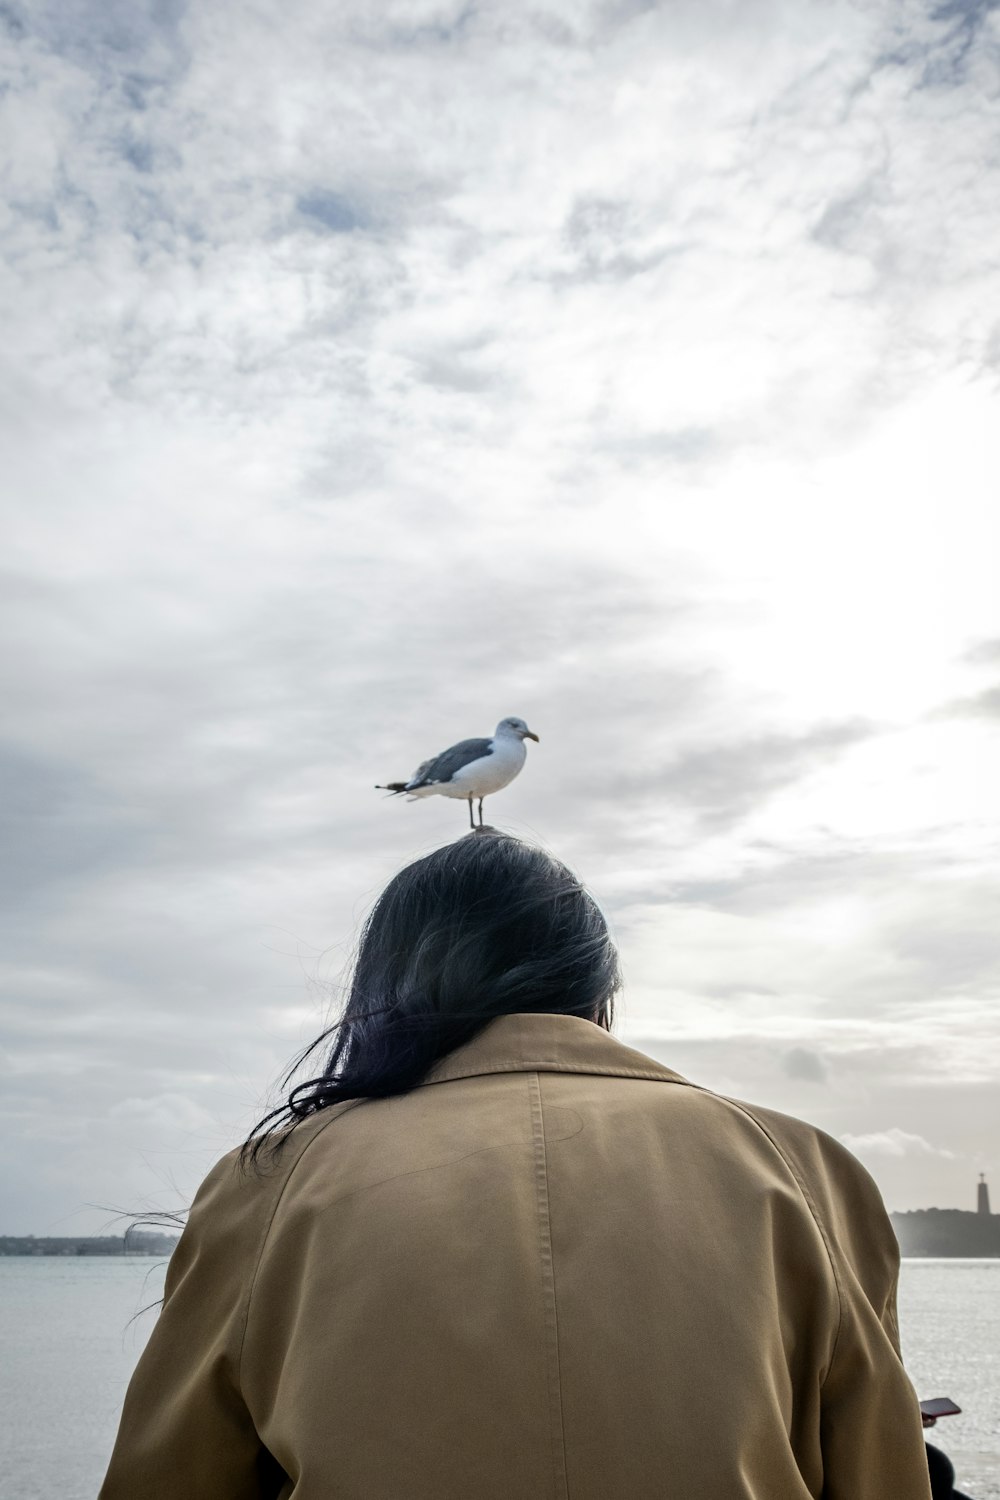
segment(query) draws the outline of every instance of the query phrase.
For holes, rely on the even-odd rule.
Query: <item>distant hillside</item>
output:
[[[163,1234],[137,1231],[126,1236],[72,1237],[0,1236],[0,1256],[116,1256],[129,1255],[169,1256],[177,1242],[177,1237]]]
[[[1000,1257],[1000,1214],[982,1215],[967,1211],[931,1208],[890,1215],[903,1257]]]

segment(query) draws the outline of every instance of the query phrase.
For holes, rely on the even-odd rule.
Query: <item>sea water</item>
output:
[[[155,1309],[140,1311],[161,1298],[166,1262],[148,1257],[31,1257],[0,1257],[0,1492],[18,1500],[95,1500],[112,1447],[126,1384],[156,1318]]]
[[[0,1473],[3,1493],[19,1500],[94,1500],[108,1460],[128,1378],[155,1321],[155,1308],[142,1312],[161,1297],[165,1264],[152,1258],[44,1257],[0,1257]],[[950,1396],[963,1410],[962,1415],[941,1420],[929,1436],[953,1458],[959,1483],[976,1500],[1000,1500],[1000,1261],[912,1260],[903,1263],[900,1291],[900,1319],[906,1364],[921,1397]]]
[[[903,1262],[898,1301],[904,1362],[920,1397],[948,1396],[963,1409],[961,1415],[943,1418],[925,1435],[946,1452],[956,1467],[956,1484],[977,1500],[1000,1500],[1000,1260],[912,1259]]]

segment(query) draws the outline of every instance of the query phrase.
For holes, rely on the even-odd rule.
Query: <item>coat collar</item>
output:
[[[516,1013],[495,1018],[470,1042],[454,1050],[434,1066],[423,1081],[423,1086],[491,1073],[535,1071],[607,1075],[687,1084],[687,1080],[643,1053],[626,1046],[597,1025],[579,1017],[558,1014]]]

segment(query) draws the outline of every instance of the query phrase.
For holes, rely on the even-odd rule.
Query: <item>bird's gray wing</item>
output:
[[[447,782],[463,767],[492,753],[492,740],[485,738],[477,738],[461,741],[420,765],[407,785],[409,791],[419,787]]]

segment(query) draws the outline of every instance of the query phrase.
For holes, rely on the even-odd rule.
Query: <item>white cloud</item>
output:
[[[845,1132],[840,1138],[844,1145],[860,1156],[889,1157],[901,1157],[915,1153],[954,1159],[954,1152],[931,1145],[923,1136],[904,1131],[896,1126],[883,1131],[857,1135]]]
[[[214,1123],[209,1112],[189,1098],[175,1093],[164,1093],[150,1098],[125,1098],[113,1105],[108,1112],[109,1119],[126,1122],[129,1129],[138,1129],[172,1135],[204,1130]]]

